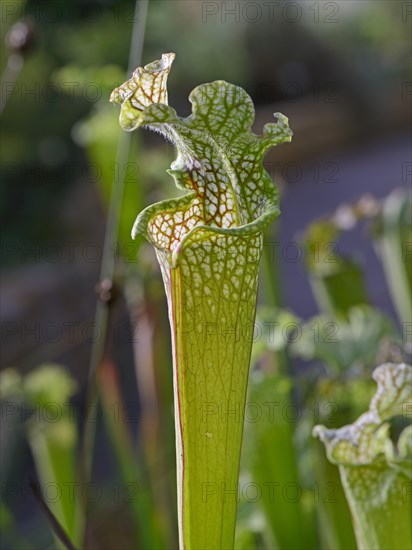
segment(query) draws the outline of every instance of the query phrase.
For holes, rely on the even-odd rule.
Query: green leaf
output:
[[[369,303],[369,301],[364,282],[363,270],[360,264],[350,258],[339,255],[336,250],[336,242],[340,235],[340,231],[333,221],[321,219],[311,224],[307,229],[303,238],[303,245],[306,252],[305,261],[314,296],[320,309],[326,313],[345,318],[350,308],[356,306]]]
[[[276,547],[282,550],[293,548],[307,549],[317,548],[315,531],[308,518],[303,502],[305,497],[302,493],[295,446],[293,421],[285,415],[285,411],[296,410],[291,398],[292,381],[284,376],[255,373],[251,378],[248,396],[249,412],[247,417],[244,459],[245,466],[251,471],[253,481],[261,490],[262,496],[259,500],[276,542]]]
[[[31,371],[23,380],[23,387],[25,399],[35,411],[27,423],[27,430],[28,440],[33,456],[41,488],[53,487],[56,492],[57,496],[53,493],[49,501],[46,493],[46,501],[58,521],[76,546],[80,544],[84,527],[81,507],[75,490],[77,483],[76,451],[78,440],[78,433],[75,420],[70,411],[69,398],[75,393],[77,384],[64,368],[56,364],[44,364]],[[60,547],[62,543],[55,542]]]
[[[314,427],[314,435],[319,436],[325,444],[329,461],[339,465],[341,478],[352,514],[359,549],[410,549],[412,542],[411,535],[412,529],[410,495],[408,491],[412,477],[412,428],[411,421],[412,399],[412,367],[405,364],[395,364],[387,363],[374,370],[373,377],[379,386],[370,404],[369,411],[360,416],[355,423],[333,431],[320,426]]]
[[[278,195],[267,172],[263,169],[262,159],[269,146],[290,141],[292,134],[285,116],[277,114],[278,122],[265,125],[262,136],[253,135],[254,108],[251,98],[240,88],[220,80],[194,88],[189,97],[193,107],[193,113],[183,120],[167,103],[166,79],[175,54],[164,54],[161,59],[136,70],[129,81],[113,92],[111,100],[121,104],[120,124],[128,131],[144,126],[162,134],[176,146],[177,156],[169,172],[178,187],[188,193],[179,198],[162,201],[145,209],[136,220],[132,235],[142,234],[155,246],[167,293],[174,354],[175,406],[178,472],[178,505],[180,528],[180,544],[182,548],[233,548],[237,498],[237,488],[245,402],[256,304],[258,269],[262,246],[262,230],[279,214]]]

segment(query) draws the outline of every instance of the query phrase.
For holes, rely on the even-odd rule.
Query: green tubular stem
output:
[[[361,467],[357,469],[340,466],[339,469],[343,486],[352,514],[355,532],[359,550],[408,550],[412,549],[411,526],[411,512],[410,497],[406,496],[407,488],[411,486],[408,477],[401,474],[388,474],[383,467],[381,471],[375,468]],[[365,479],[369,486],[368,490],[363,493],[359,491],[354,491],[354,487],[358,486]]]
[[[226,297],[221,289],[217,289],[212,301],[220,306],[213,309],[201,293],[195,309],[203,314],[194,321],[192,308],[187,307],[186,294],[193,284],[192,278],[185,276],[184,266],[170,270],[171,323],[173,334],[174,369],[179,499],[180,547],[187,549],[220,549],[233,548],[237,502],[237,488],[247,387],[256,301],[233,300],[230,294]],[[249,264],[248,270],[256,284],[258,265],[258,261]],[[248,326],[242,326],[239,318],[247,319]],[[221,324],[222,318],[227,319],[228,326]]]
[[[377,241],[378,246],[388,287],[397,311],[399,319],[406,327],[412,320],[412,292],[407,270],[408,267],[407,242],[403,240],[402,231],[402,218],[406,219],[404,211],[411,206],[406,195],[401,190],[393,193],[383,202],[383,215],[382,232]]]

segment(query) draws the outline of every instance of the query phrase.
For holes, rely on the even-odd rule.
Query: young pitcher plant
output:
[[[191,93],[192,115],[181,119],[168,104],[166,82],[175,55],[170,53],[142,68],[137,68],[131,79],[113,91],[110,101],[121,104],[120,123],[125,130],[131,131],[143,126],[160,133],[176,146],[177,156],[169,171],[179,189],[186,191],[183,196],[151,205],[137,216],[132,235],[142,234],[154,246],[161,269],[167,296],[173,349],[179,528],[180,547],[187,549],[233,548],[234,539],[238,480],[245,404],[256,306],[259,262],[263,244],[263,229],[279,215],[278,194],[262,164],[263,157],[269,147],[292,140],[287,117],[276,113],[277,122],[264,125],[262,137],[251,132],[255,114],[252,100],[243,89],[221,80],[196,87]]]
[[[378,385],[376,393],[372,399],[368,411],[359,417],[353,424],[337,429],[327,429],[322,426],[315,426],[314,432],[325,444],[328,457],[331,462],[338,465],[342,482],[351,511],[359,550],[409,550],[412,546],[411,485],[412,477],[412,369],[411,365],[386,363],[375,369],[373,376]]]

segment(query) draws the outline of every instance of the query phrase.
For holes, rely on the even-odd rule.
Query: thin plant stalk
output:
[[[120,135],[117,151],[116,164],[119,168],[119,177],[114,177],[103,247],[103,253],[100,274],[100,298],[97,303],[95,318],[95,325],[100,331],[100,337],[95,340],[92,346],[87,397],[87,403],[96,403],[99,399],[99,384],[95,374],[104,358],[109,317],[110,299],[110,294],[112,290],[115,265],[115,253],[113,245],[117,240],[120,215],[122,205],[127,167],[130,152],[131,136],[124,133]],[[148,0],[138,0],[136,3],[128,67],[128,71],[141,61],[148,8]],[[86,417],[84,427],[82,451],[82,475],[83,483],[87,483],[91,476],[96,432],[96,424]]]

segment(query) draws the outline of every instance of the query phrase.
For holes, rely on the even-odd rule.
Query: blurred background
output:
[[[174,157],[173,148],[156,135],[142,131],[126,138],[118,123],[119,109],[108,102],[111,91],[130,76],[129,60],[145,65],[169,50],[177,54],[169,79],[169,102],[182,117],[190,114],[189,92],[200,83],[223,79],[245,88],[256,105],[255,133],[279,111],[286,115],[295,134],[292,143],[269,151],[264,163],[281,193],[281,216],[265,236],[249,400],[261,404],[271,400],[280,403],[278,421],[246,422],[236,547],[240,549],[357,548],[336,467],[328,464],[318,443],[310,435],[314,423],[337,427],[352,421],[366,409],[374,388],[369,376],[374,366],[388,360],[406,360],[411,352],[411,198],[412,166],[410,126],[412,105],[411,44],[412,2],[389,0],[238,2],[171,0],[24,1],[8,0],[1,3],[1,314],[2,320],[1,549],[60,548],[45,503],[77,546],[96,549],[177,548],[172,372],[166,302],[160,273],[151,246],[129,237],[135,217],[145,206],[177,193],[166,171]],[[263,488],[267,482],[278,482],[279,492],[269,499]],[[256,493],[241,491],[252,483]]]

